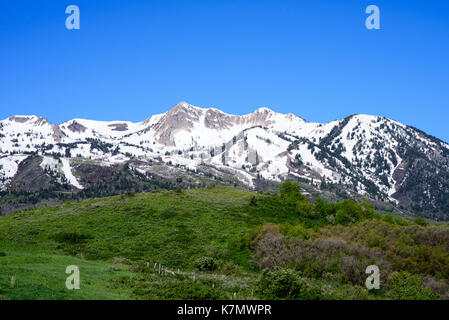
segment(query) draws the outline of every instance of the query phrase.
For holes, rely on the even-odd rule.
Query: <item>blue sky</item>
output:
[[[231,0],[160,1],[86,0],[0,0],[0,119],[16,114],[37,114],[55,123],[74,118],[141,121],[153,114],[164,112],[181,100],[202,107],[215,107],[229,113],[246,114],[258,107],[268,107],[280,112],[291,112],[311,121],[326,122],[356,113],[382,115],[419,128],[449,142],[449,1],[389,1],[325,0],[306,1],[276,0],[239,1]],[[70,31],[65,28],[65,7],[71,4],[79,5],[81,13],[81,30]],[[380,7],[381,14],[381,30],[366,30],[365,25],[365,8],[372,3]]]

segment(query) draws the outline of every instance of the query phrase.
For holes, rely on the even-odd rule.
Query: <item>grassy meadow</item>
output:
[[[280,194],[263,194],[227,187],[215,187],[142,193],[129,193],[116,197],[61,202],[57,207],[44,207],[22,211],[0,217],[0,299],[278,299],[449,299],[449,227],[443,223],[430,225],[420,218],[413,222],[376,213],[368,203],[348,200],[338,203],[326,203],[320,199],[312,203],[302,196],[296,184],[284,184]],[[365,287],[366,267],[373,264],[378,265],[381,273],[381,289],[369,290]],[[80,271],[81,290],[68,290],[64,284],[68,275],[64,272],[69,265],[77,265]]]

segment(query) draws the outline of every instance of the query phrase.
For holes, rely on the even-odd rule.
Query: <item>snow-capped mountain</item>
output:
[[[364,115],[353,115],[341,120],[324,123],[312,123],[292,114],[281,114],[266,108],[262,108],[244,116],[230,115],[213,108],[203,109],[181,102],[165,113],[153,116],[141,122],[115,121],[110,122],[76,119],[59,124],[52,124],[44,118],[33,116],[13,116],[0,122],[0,191],[23,189],[30,191],[41,190],[48,179],[67,190],[78,191],[89,188],[98,183],[95,173],[106,171],[112,176],[114,169],[122,166],[149,180],[159,177],[179,177],[180,172],[189,172],[190,176],[219,179],[222,174],[240,184],[257,189],[260,181],[281,181],[287,179],[297,179],[311,183],[318,189],[332,184],[345,186],[351,192],[394,203],[413,212],[444,219],[449,212],[449,145],[416,129],[383,117]]]

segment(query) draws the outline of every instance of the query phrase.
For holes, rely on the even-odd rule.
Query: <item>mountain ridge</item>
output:
[[[286,179],[306,181],[318,190],[327,185],[343,185],[350,196],[356,194],[391,203],[414,213],[445,220],[449,212],[449,144],[420,130],[385,117],[357,114],[326,123],[309,122],[293,114],[283,114],[267,108],[259,108],[246,115],[231,115],[215,108],[200,108],[181,101],[165,113],[153,115],[141,122],[74,119],[58,124],[53,124],[43,117],[33,116],[12,116],[0,122],[0,190],[16,189],[15,178],[25,156],[38,158],[39,166],[48,175],[56,177],[57,182],[76,192],[93,183],[83,176],[83,166],[95,164],[101,166],[131,165],[133,170],[149,178],[161,172],[155,172],[153,163],[175,167],[173,174],[163,173],[166,179],[181,176],[187,172],[198,175],[212,175],[211,179],[233,179],[251,189],[257,189],[263,181],[281,182]],[[201,172],[205,166],[216,173]]]
[[[94,120],[86,118],[75,118],[61,122],[57,122],[53,123],[43,116],[29,114],[29,115],[14,115],[0,120],[2,122],[16,118],[42,119],[50,124],[55,125],[61,125],[75,121],[88,121],[102,123],[129,123],[133,124],[148,123],[151,118],[164,115],[166,112],[162,113],[151,115],[143,121],[134,122],[129,120],[122,120],[118,119],[112,120]],[[170,109],[170,110],[176,107],[177,105],[185,103],[194,108],[205,111],[210,110],[216,111],[226,115],[231,116],[241,117],[248,116],[252,114],[257,112],[266,111],[287,116],[294,117],[304,120],[304,122],[324,124],[331,123],[343,120],[341,119],[336,119],[326,122],[317,122],[309,121],[295,114],[291,113],[283,113],[279,112],[267,107],[260,107],[249,113],[245,114],[239,114],[227,113],[219,109],[212,107],[203,108],[192,105],[186,102],[182,101]],[[403,124],[399,121],[387,117],[381,116],[377,116],[373,114],[355,113],[346,117],[357,116],[380,117],[385,118],[398,124],[409,127],[414,127],[416,130],[423,131],[413,126]],[[449,143],[439,138],[434,136],[434,138],[438,139],[445,143],[449,144]]]

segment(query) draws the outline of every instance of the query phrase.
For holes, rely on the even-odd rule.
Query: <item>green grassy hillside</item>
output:
[[[125,195],[106,198],[64,202],[58,206],[33,209],[0,217],[0,299],[247,299],[270,298],[315,299],[358,299],[443,298],[448,297],[449,230],[447,226],[423,226],[376,214],[368,204],[346,201],[339,204],[311,203],[291,188],[283,188],[283,195],[258,194],[227,187],[213,187],[197,189],[166,191]],[[383,285],[381,290],[368,291],[364,286],[366,265],[375,263],[381,267]],[[70,265],[78,265],[81,275],[81,290],[69,290],[65,288],[65,268]],[[164,269],[172,270],[175,274],[163,273]]]

